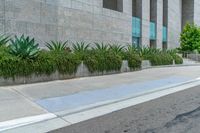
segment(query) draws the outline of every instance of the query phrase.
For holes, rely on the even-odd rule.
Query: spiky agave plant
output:
[[[102,42],[103,43],[99,43],[95,42],[94,45],[95,43],[95,47],[93,47],[93,51],[94,50],[102,52],[105,52],[109,50],[109,45],[106,45],[106,44]]]
[[[15,36],[14,39],[11,39],[11,42],[9,46],[9,50],[10,54],[20,57],[24,59],[33,59],[37,57],[39,53],[40,50],[39,45],[39,44],[35,42],[34,38],[30,38],[29,36],[26,37],[23,35],[20,37]]]
[[[122,54],[120,53],[124,52],[125,46],[124,46],[117,44],[112,44],[114,45],[109,44],[109,50],[117,54]]]
[[[82,41],[83,42],[79,42],[73,43],[72,48],[73,52],[76,53],[81,53],[85,52],[89,50],[90,44],[88,43],[86,43]]]
[[[140,48],[139,51],[140,56],[150,55],[155,54],[159,54],[163,52],[159,49],[147,47],[142,47],[144,48]]]
[[[126,52],[131,53],[138,53],[139,50],[140,49],[132,45],[128,45],[126,49]]]
[[[0,35],[0,47],[6,45],[10,40],[10,36],[2,35]]]
[[[46,46],[50,51],[59,51],[57,52],[61,51],[65,51],[70,52],[71,51],[69,47],[68,46],[68,41],[63,42],[61,41],[51,41],[48,43],[47,41]]]

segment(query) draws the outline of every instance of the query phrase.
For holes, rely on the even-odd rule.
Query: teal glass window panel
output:
[[[167,27],[163,26],[163,42],[167,42]]]
[[[150,39],[152,40],[156,40],[156,24],[154,22],[150,22]]]
[[[134,17],[132,17],[132,36],[135,37],[140,37],[141,35],[141,22],[140,18]]]

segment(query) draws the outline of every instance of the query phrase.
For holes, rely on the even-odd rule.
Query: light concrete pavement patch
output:
[[[38,105],[24,97],[18,93],[11,89],[7,88],[0,88],[0,122],[5,121],[6,121],[19,118],[24,117],[35,115],[38,115],[43,114],[48,112],[46,110],[42,108]]]
[[[76,94],[59,97],[52,98],[39,100],[35,102],[50,112],[59,112],[65,110],[75,110],[82,107],[95,104],[98,103],[102,104],[102,102],[114,101],[117,100],[129,97],[133,97],[141,94],[156,88],[159,88],[165,86],[172,85],[188,81],[190,79],[186,77],[170,77],[162,79],[156,80],[135,84],[124,84],[117,86],[115,86],[108,88],[98,90],[81,92]]]

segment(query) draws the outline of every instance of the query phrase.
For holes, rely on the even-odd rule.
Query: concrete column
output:
[[[199,27],[200,25],[200,0],[194,0],[194,23],[198,25]]]
[[[150,32],[150,0],[140,0],[139,6],[141,10],[140,12],[141,20],[141,45],[144,46],[150,46],[150,38],[149,40]]]
[[[168,49],[172,49],[176,48],[180,46],[180,44],[179,40],[182,27],[181,25],[182,21],[182,0],[167,0],[168,4],[167,11],[168,9],[167,24],[168,32],[167,30],[168,38],[167,43],[168,45]]]
[[[128,14],[131,18],[132,16],[132,0],[123,0],[123,2],[122,7],[123,5],[122,9],[123,7],[123,13]],[[122,1],[122,0],[118,0],[118,1]]]
[[[200,26],[200,8],[199,10],[200,5],[200,1],[198,0],[182,0],[182,28],[184,27],[186,23],[192,23],[196,24]]]
[[[4,34],[5,32],[4,28],[5,26],[5,0],[0,0],[0,34]]]
[[[156,3],[156,29],[157,37],[156,44],[157,48],[162,48],[163,38],[163,31],[162,33],[163,29],[163,0],[154,0]]]
[[[194,23],[194,0],[182,0],[182,29],[186,24],[187,23]]]

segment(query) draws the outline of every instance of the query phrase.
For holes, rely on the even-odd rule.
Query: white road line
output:
[[[49,113],[45,114],[39,115],[27,117],[16,119],[3,122],[0,122],[0,131],[3,131],[15,128],[22,126],[23,126],[39,122],[55,118],[57,117],[56,115],[51,113]]]

